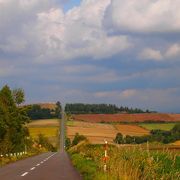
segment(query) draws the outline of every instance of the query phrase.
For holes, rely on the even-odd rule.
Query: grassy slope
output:
[[[149,130],[156,129],[167,130],[168,131],[172,129],[174,127],[175,123],[140,123],[139,125],[144,128]]]
[[[140,146],[132,147],[127,147],[123,146],[119,148],[111,146],[108,147],[108,154],[107,169],[108,169],[107,173],[103,173],[103,167],[104,163],[103,161],[104,151],[104,147],[99,145],[91,145],[86,143],[76,147],[69,150],[74,166],[80,171],[84,179],[91,180],[91,179],[98,180],[105,180],[110,179],[108,180],[127,179],[144,179],[142,180],[151,179],[176,179],[180,178],[180,158],[177,154],[170,151],[148,151]]]

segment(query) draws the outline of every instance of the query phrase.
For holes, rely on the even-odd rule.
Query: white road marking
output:
[[[57,153],[57,152],[53,154],[42,161],[40,163],[36,164],[36,166],[40,166],[40,164],[42,164],[46,161],[48,160]],[[27,175],[29,172],[26,172],[21,175],[22,177]],[[31,171],[35,169],[37,167],[33,167],[30,169]]]
[[[22,177],[27,175],[29,173],[27,172],[26,172],[21,175]]]

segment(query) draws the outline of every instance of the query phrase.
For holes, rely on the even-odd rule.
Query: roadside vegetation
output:
[[[94,145],[90,144],[86,141],[85,141],[69,149],[69,153],[71,158],[74,165],[79,171],[83,176],[84,180],[92,180],[90,179],[97,180],[134,180],[138,179],[142,180],[157,179],[171,179],[178,180],[180,177],[180,156],[174,152],[168,150],[156,151],[150,151],[147,146],[146,148],[140,145],[131,147],[123,146],[118,147],[110,145],[108,148],[108,153],[107,170],[105,173],[103,169],[104,165],[103,157],[104,155],[104,145]]]
[[[178,124],[176,124],[170,131],[166,131],[158,129],[152,130],[150,131],[150,135],[138,136],[131,136],[127,135],[124,137],[120,132],[118,133],[117,134],[115,139],[114,140],[115,143],[120,144],[139,144],[147,142],[160,142],[165,144],[172,143],[178,140],[180,140],[180,123]]]
[[[40,130],[36,137],[32,133],[32,128],[29,132],[27,125],[30,121],[30,119],[27,114],[28,110],[28,106],[20,106],[25,100],[24,96],[24,92],[22,89],[18,89],[12,90],[6,85],[0,91],[0,166],[4,165],[11,162],[27,157],[38,154],[43,152],[52,151],[56,151],[56,146],[52,144],[48,137],[42,134]]]

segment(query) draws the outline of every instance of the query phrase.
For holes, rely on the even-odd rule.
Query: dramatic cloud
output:
[[[106,27],[108,27],[110,31],[128,32],[149,33],[172,33],[176,32],[179,33],[180,31],[180,20],[179,22],[180,16],[180,5],[179,0],[174,0],[172,4],[171,0],[131,0],[123,1],[125,0],[112,0],[110,6],[109,6],[105,16],[106,17],[105,22]]]
[[[179,101],[180,93],[180,82],[178,78],[180,75],[180,40],[179,36],[180,28],[180,4],[178,0],[174,0],[173,3],[169,0],[128,0],[124,1],[120,0],[84,0],[80,1],[60,0],[0,0],[0,86],[7,84],[13,87],[20,87],[24,88],[27,95],[28,102],[53,101],[61,100],[64,102],[82,102],[97,103],[101,102],[122,104],[126,104],[130,106],[144,106],[166,111],[171,110],[175,112],[180,105]]]

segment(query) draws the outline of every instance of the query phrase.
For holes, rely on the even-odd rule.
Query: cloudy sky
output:
[[[59,100],[64,103],[69,102],[100,103],[110,103],[166,112],[180,112],[180,4],[178,0],[157,0],[60,0],[0,0],[0,87],[7,84],[12,88],[24,88],[26,95],[26,103],[43,102],[53,102]]]

